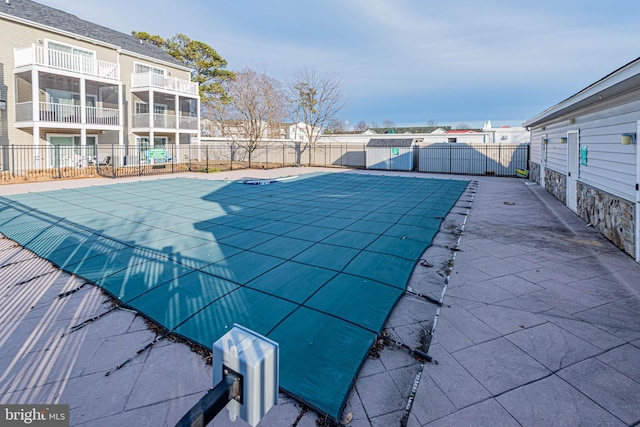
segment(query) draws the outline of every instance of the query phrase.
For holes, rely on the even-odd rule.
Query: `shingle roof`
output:
[[[412,147],[414,140],[413,138],[407,138],[403,139],[397,138],[392,139],[390,138],[383,139],[370,139],[368,143],[367,142],[367,147]]]
[[[4,1],[0,1],[0,13],[9,15],[38,24],[54,28],[58,30],[75,34],[112,45],[116,45],[125,50],[166,62],[184,67],[184,65],[161,49],[147,42],[143,42],[130,35],[81,19],[74,15],[57,9],[28,0],[10,0],[9,4]]]

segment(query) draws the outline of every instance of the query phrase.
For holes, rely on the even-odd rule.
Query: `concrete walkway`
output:
[[[423,363],[398,346],[384,344],[365,362],[341,420],[348,426],[396,426],[404,416],[409,426],[632,425],[640,423],[640,267],[541,188],[513,178],[434,176],[443,178],[476,180],[449,215],[426,257],[434,268],[416,267],[410,283],[411,290],[440,299],[444,293],[444,305],[437,313],[437,307],[410,293],[402,299],[386,326],[390,337],[412,347],[427,350],[437,363]],[[71,425],[102,426],[126,425],[171,426],[211,387],[211,367],[185,344],[162,340],[136,355],[158,337],[138,315],[120,309],[112,311],[111,301],[96,288],[61,271],[6,239],[0,239],[0,403],[68,403],[71,408]],[[283,394],[279,405],[268,413],[260,426],[315,426],[319,416]],[[118,180],[85,180],[0,186],[0,195],[77,186],[122,183]],[[217,179],[289,175],[292,171],[239,171],[205,177]],[[231,423],[224,411],[212,423],[217,426],[243,426],[241,421]],[[417,374],[421,374],[410,412],[405,409]],[[108,312],[102,317],[69,334],[70,327]],[[430,345],[424,334],[435,329]]]
[[[635,425],[640,422],[640,265],[615,247],[539,186],[517,180],[481,178],[462,238],[451,277],[430,353],[440,364],[427,366],[414,409],[415,425],[430,426],[518,426]]]

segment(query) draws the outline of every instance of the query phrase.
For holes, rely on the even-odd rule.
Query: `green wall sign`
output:
[[[580,160],[580,165],[587,165],[588,157],[588,147],[586,146],[582,146],[580,149],[580,154],[579,152]]]
[[[392,155],[399,155],[399,148],[392,148]]]
[[[149,158],[152,159],[164,159],[166,158],[165,149],[161,148],[153,148],[149,149]]]

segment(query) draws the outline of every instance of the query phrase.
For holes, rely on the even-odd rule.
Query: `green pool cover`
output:
[[[134,309],[173,332],[208,348],[236,322],[279,342],[281,350],[281,387],[286,392],[332,418],[338,420],[357,373],[398,299],[402,296],[414,266],[439,229],[442,220],[465,189],[468,181],[337,173],[306,175],[267,185],[180,178],[166,179],[0,197],[0,232],[67,271],[90,280],[118,299],[123,305]]]

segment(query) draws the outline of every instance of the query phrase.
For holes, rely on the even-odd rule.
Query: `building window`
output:
[[[134,73],[136,74],[147,73],[152,72],[150,73],[155,74],[163,76],[165,75],[165,70],[163,69],[139,63],[135,63],[134,68]]]
[[[47,47],[52,50],[81,56],[89,58],[95,58],[95,52],[90,50],[82,49],[74,46],[52,41],[48,40],[47,43]]]

